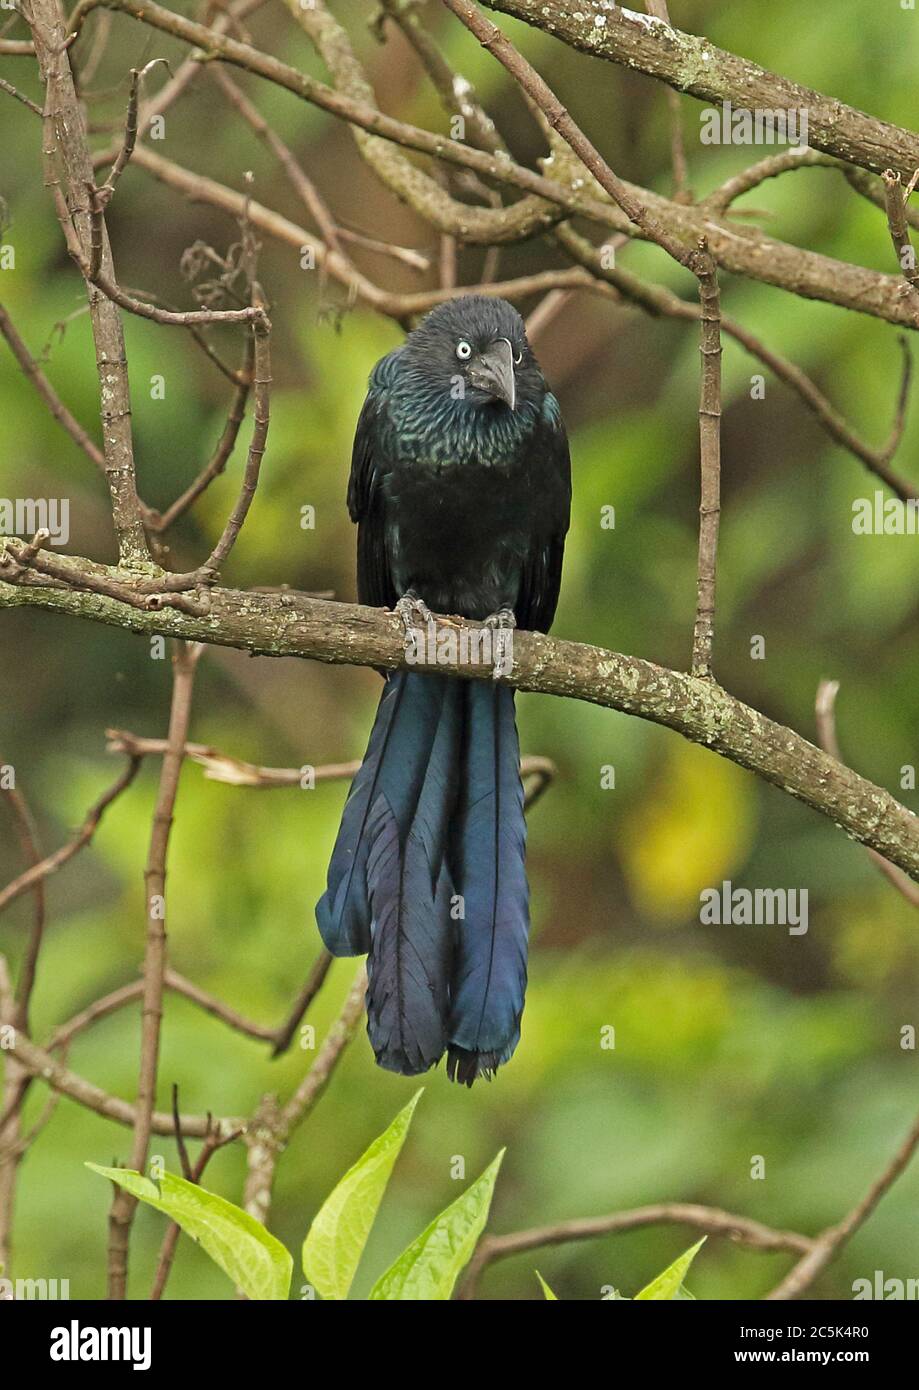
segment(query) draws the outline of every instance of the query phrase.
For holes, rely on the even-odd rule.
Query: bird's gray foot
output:
[[[492,678],[496,680],[502,676],[509,674],[513,666],[512,645],[513,641],[512,634],[517,625],[514,611],[508,607],[504,607],[489,615],[484,621],[484,627],[494,630]]]
[[[489,615],[484,621],[484,626],[496,630],[512,630],[516,628],[516,618],[513,610],[508,607],[504,607]]]
[[[417,627],[426,626],[433,621],[433,615],[424,601],[412,590],[408,590],[397,602],[393,611],[400,619],[403,625],[407,648],[415,642],[413,634]]]

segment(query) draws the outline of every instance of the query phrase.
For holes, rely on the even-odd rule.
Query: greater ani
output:
[[[408,1076],[428,1070],[446,1053],[449,1076],[468,1085],[508,1060],[518,1043],[525,994],[529,916],[525,856],[526,834],[513,689],[497,683],[402,670],[388,674],[363,763],[352,784],[316,916],[325,946],[336,956],[368,953],[368,1033],[379,1065]],[[349,515],[358,525],[358,595],[361,603],[399,610],[407,627],[434,611],[484,621],[496,628],[550,629],[558,598],[571,493],[568,443],[557,400],[549,391],[516,309],[501,299],[466,295],[438,307],[374,368],[356,430],[348,492]]]

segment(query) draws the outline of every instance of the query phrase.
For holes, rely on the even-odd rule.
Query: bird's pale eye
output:
[[[519,349],[513,360],[515,366],[520,364],[522,360],[522,349]]]
[[[458,344],[456,350],[456,355],[459,360],[464,361],[468,360],[472,355],[472,347],[467,341],[461,340]]]

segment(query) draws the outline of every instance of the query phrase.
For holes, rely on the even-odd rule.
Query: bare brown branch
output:
[[[91,163],[82,110],[78,101],[71,72],[64,19],[59,0],[32,0],[28,16],[46,94],[43,148],[47,182],[58,194],[62,227],[70,245],[88,249],[80,252],[88,262],[92,219],[88,191],[93,185]],[[123,332],[117,309],[110,299],[94,290],[88,291],[100,386],[103,449],[121,562],[130,567],[144,566],[150,559],[137,492],[131,426],[131,408]],[[108,279],[112,276],[111,254],[103,226],[100,254],[101,273]]]
[[[881,1174],[871,1185],[860,1202],[856,1204],[842,1221],[821,1234],[784,1279],[765,1297],[772,1301],[787,1301],[801,1296],[867,1220],[900,1175],[905,1171],[919,1147],[919,1118],[917,1118],[899,1148]]]
[[[917,268],[915,251],[911,243],[905,210],[908,194],[904,192],[899,175],[887,170],[883,176],[886,210],[889,231],[900,269],[904,279],[913,291],[919,290],[919,268]]]
[[[131,755],[127,765],[113,784],[89,810],[83,823],[76,835],[61,848],[30,866],[0,892],[0,912],[41,880],[56,872],[68,862],[83,848],[90,843],[107,808],[130,786],[140,766],[140,758]]]
[[[715,265],[703,241],[697,263],[701,319],[700,351],[702,359],[699,414],[700,452],[700,475],[701,479],[696,612],[692,648],[692,675],[709,679],[712,674],[712,650],[714,634],[717,546],[721,507],[721,448],[720,433],[721,411],[721,319],[719,286]]]
[[[173,690],[168,737],[169,746],[163,758],[144,879],[146,914],[146,935],[141,1033],[141,1053],[136,1114],[130,1167],[141,1173],[145,1170],[154,1115],[166,956],[165,896],[167,853],[190,716],[195,669],[201,648],[182,643],[176,646],[173,659]],[[126,1295],[129,1235],[138,1200],[121,1187],[117,1189],[112,1205],[109,1226],[109,1298],[122,1300]]]
[[[685,1225],[714,1236],[724,1236],[744,1246],[765,1252],[787,1251],[809,1254],[814,1243],[803,1235],[771,1228],[751,1219],[708,1206],[675,1202],[651,1205],[601,1216],[575,1219],[532,1229],[482,1238],[469,1265],[459,1297],[464,1300],[473,1299],[483,1272],[495,1261],[541,1248],[596,1238],[653,1225]]]

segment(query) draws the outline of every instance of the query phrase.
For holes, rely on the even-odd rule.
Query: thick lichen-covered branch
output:
[[[890,793],[859,776],[788,727],[773,722],[714,683],[635,657],[533,633],[516,633],[508,683],[520,689],[587,701],[664,725],[740,765],[822,813],[854,839],[875,849],[919,882],[919,820]],[[6,566],[16,582],[0,582],[0,609],[27,605],[145,634],[158,634],[234,647],[263,655],[304,657],[327,662],[394,669],[407,663],[402,625],[396,617],[381,610],[314,599],[293,593],[266,594],[212,587],[201,601],[183,608],[145,606],[150,601],[131,574],[83,559],[54,557],[55,581],[28,567]],[[437,671],[491,680],[491,666],[460,661],[457,626],[439,627]],[[6,541],[0,553],[22,554],[21,543]],[[125,601],[134,584],[137,602]]]
[[[562,0],[485,0],[489,8],[526,22],[557,37],[577,49],[645,73],[695,97],[711,102],[731,102],[734,108],[807,112],[807,140],[811,146],[879,174],[889,167],[908,177],[919,164],[919,135],[875,117],[769,71],[751,61],[716,47],[706,38],[683,32],[650,15],[636,13],[605,0],[580,0],[574,5]]]

